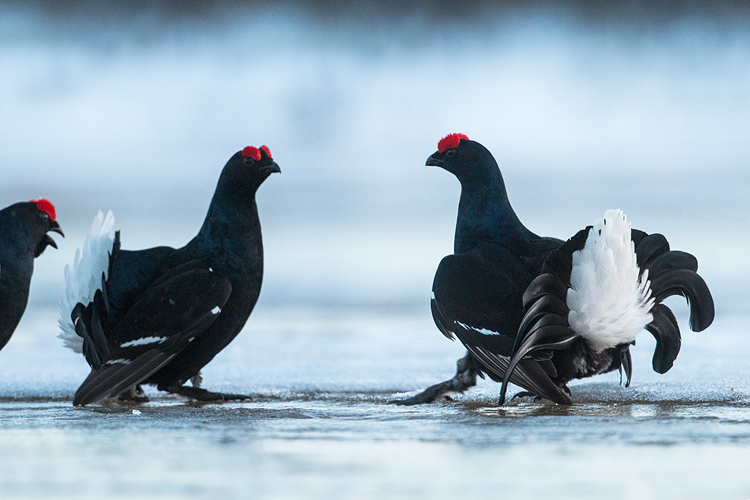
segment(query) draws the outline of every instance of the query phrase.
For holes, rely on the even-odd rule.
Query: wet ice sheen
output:
[[[133,415],[130,408],[117,405],[74,409],[67,403],[3,402],[4,424],[0,452],[9,458],[1,473],[6,494],[31,497],[54,493],[57,498],[137,498],[141,497],[272,498],[318,497],[323,498],[453,498],[466,491],[488,494],[502,490],[504,498],[601,498],[601,488],[617,488],[607,498],[664,498],[739,497],[748,489],[745,470],[750,454],[747,446],[748,422],[733,420],[730,415],[685,417],[655,405],[583,405],[563,410],[545,405],[519,404],[500,410],[483,403],[440,405],[408,409],[386,405],[382,396],[336,395],[317,398],[309,394],[291,398],[262,398],[252,403],[195,406],[167,398],[139,407],[141,415]],[[652,416],[639,415],[646,407],[654,411]],[[7,426],[9,417],[19,424]]]
[[[605,487],[609,498],[700,498],[710,496],[740,498],[750,491],[745,469],[750,460],[750,396],[744,348],[726,349],[743,336],[744,317],[720,317],[710,335],[687,336],[676,367],[663,377],[650,371],[652,347],[645,339],[634,350],[634,380],[632,388],[620,387],[616,373],[573,385],[574,406],[565,407],[519,399],[498,408],[498,384],[485,383],[453,402],[414,407],[398,407],[388,402],[451,375],[461,346],[444,340],[434,328],[427,309],[268,308],[260,307],[237,340],[204,371],[205,387],[254,394],[254,401],[200,405],[150,390],[151,403],[138,405],[107,403],[74,409],[70,398],[88,370],[82,358],[60,347],[46,325],[56,312],[52,307],[26,319],[24,329],[0,354],[0,450],[3,493],[15,498],[218,498],[381,498],[454,498],[469,491],[476,495],[502,494],[503,498],[600,498]]]

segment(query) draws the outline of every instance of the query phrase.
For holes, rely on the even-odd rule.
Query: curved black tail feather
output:
[[[639,268],[648,268],[648,262],[652,259],[666,252],[670,252],[670,245],[664,236],[657,233],[649,234],[635,230],[631,230],[631,239],[635,245],[635,251]],[[636,232],[641,234],[636,236]]]
[[[670,296],[679,294],[687,299],[690,310],[690,326],[692,330],[697,332],[705,330],[712,322],[715,314],[712,296],[705,282],[697,273],[698,266],[697,259],[692,255],[686,252],[670,250],[669,244],[664,236],[660,234],[647,234],[640,231],[633,230],[632,238],[634,242],[639,267],[643,270],[648,270],[651,290],[657,304]]]
[[[647,325],[646,329],[653,335],[656,340],[656,346],[652,362],[653,369],[658,373],[662,374],[667,372],[671,367],[680,350],[681,344],[681,334],[675,316],[669,308],[662,304],[656,304],[651,311],[653,318],[652,322]]]
[[[565,301],[568,287],[559,277],[551,272],[545,272],[533,280],[524,294],[524,305],[526,312],[518,331],[514,348],[504,375],[501,390],[500,401],[501,405],[505,400],[508,384],[512,379],[517,366],[525,358],[546,351],[565,349],[571,346],[577,337],[568,324],[567,317],[569,310]],[[570,397],[555,386],[557,391],[546,390],[546,394],[537,394],[560,404],[572,404]],[[547,259],[553,262],[559,259],[560,252],[556,251]]]
[[[698,265],[697,260],[693,255],[686,252],[670,250],[655,257],[641,267],[649,270],[649,279],[671,270],[682,269],[697,272]]]
[[[713,321],[715,314],[713,299],[705,281],[694,271],[687,269],[674,269],[659,274],[651,280],[651,289],[656,302],[660,303],[667,297],[678,294],[685,297],[690,308],[690,327],[693,331],[698,332],[705,330]]]

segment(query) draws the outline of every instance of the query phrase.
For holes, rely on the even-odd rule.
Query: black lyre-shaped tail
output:
[[[650,311],[654,319],[644,327],[657,339],[652,364],[655,371],[663,374],[671,368],[680,350],[681,336],[677,321],[671,310],[661,302],[666,298],[678,294],[685,297],[690,308],[690,328],[696,332],[704,330],[712,323],[715,314],[712,296],[705,282],[697,273],[697,260],[689,253],[671,250],[668,242],[663,235],[632,230],[631,236],[641,274],[647,271],[654,304]],[[504,399],[508,383],[518,363],[525,357],[548,357],[556,350],[568,349],[578,337],[570,327],[567,318],[570,311],[567,305],[567,297],[572,269],[572,254],[584,247],[590,228],[587,227],[550,254],[544,263],[541,273],[529,286],[523,296],[525,314],[520,326],[501,391],[501,403]],[[625,352],[626,359],[622,359],[629,384],[632,367],[629,359],[629,352]]]
[[[109,308],[106,296],[106,288],[104,274],[102,274],[101,287],[95,292],[92,302],[85,306],[81,303],[77,303],[70,315],[76,332],[83,340],[82,351],[89,365],[97,370],[111,353],[110,345],[105,332],[109,315]]]

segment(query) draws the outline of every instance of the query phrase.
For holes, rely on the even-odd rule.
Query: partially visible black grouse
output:
[[[255,197],[257,189],[273,172],[281,172],[266,146],[258,148],[248,146],[231,157],[222,172],[204,222],[196,237],[182,248],[160,247],[137,251],[121,250],[119,232],[114,232],[114,218],[111,212],[105,217],[100,212],[84,245],[83,252],[76,255],[73,269],[66,268],[67,293],[61,305],[61,336],[67,346],[83,353],[92,370],[75,395],[73,405],[84,405],[108,397],[145,400],[138,384],[154,384],[161,390],[204,401],[246,399],[244,395],[213,392],[200,388],[200,370],[239,334],[259,298],[263,272],[263,249],[260,224]],[[183,385],[190,379],[192,387]]]
[[[57,248],[56,242],[46,233],[55,232],[63,236],[63,232],[56,220],[55,207],[47,199],[38,199],[14,204],[0,211],[0,350],[6,345],[16,328],[26,308],[35,258],[42,254],[48,245]]]
[[[658,340],[652,366],[660,374],[670,369],[680,349],[680,332],[674,315],[661,301],[676,293],[686,297],[691,309],[690,327],[696,332],[706,329],[714,319],[713,299],[703,279],[697,273],[697,260],[690,254],[671,250],[663,235],[632,230],[621,211],[610,210],[593,226],[588,227],[566,242],[533,234],[521,223],[511,207],[497,163],[487,149],[462,134],[452,134],[439,141],[438,151],[428,158],[426,165],[441,167],[457,176],[462,186],[453,253],[442,260],[435,275],[431,305],[434,320],[443,334],[451,339],[457,337],[467,349],[467,355],[459,360],[456,376],[398,403],[415,404],[432,402],[449,392],[462,392],[475,385],[478,374],[502,383],[501,404],[509,381],[523,388],[526,393],[562,404],[572,404],[567,385],[568,381],[624,368],[629,383],[631,375],[630,346],[634,344],[635,335],[645,328]]]

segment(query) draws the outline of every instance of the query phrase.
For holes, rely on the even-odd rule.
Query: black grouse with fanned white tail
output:
[[[118,395],[123,399],[145,400],[139,384],[154,384],[161,390],[204,401],[246,399],[244,395],[213,392],[200,388],[200,370],[231,342],[244,326],[259,297],[263,273],[263,249],[260,224],[255,197],[257,189],[273,172],[281,172],[266,146],[258,148],[248,146],[231,157],[222,172],[204,222],[196,237],[180,249],[163,246],[139,251],[121,250],[119,232],[114,232],[114,215],[99,213],[81,252],[77,254],[72,268],[66,268],[67,291],[61,305],[60,336],[68,347],[83,353],[91,368],[91,373],[76,392],[73,405],[83,405]]]
[[[10,339],[22,317],[27,305],[35,258],[41,255],[47,246],[58,247],[47,232],[54,232],[64,236],[63,232],[56,220],[56,210],[52,203],[45,199],[16,203],[0,210],[0,350],[4,347]]]
[[[691,328],[697,332],[709,327],[715,315],[712,297],[703,279],[697,273],[697,260],[688,253],[672,251],[663,235],[632,230],[621,211],[607,211],[604,218],[565,242],[531,233],[520,221],[510,205],[497,163],[487,149],[462,134],[449,134],[438,143],[438,151],[428,158],[427,165],[441,167],[457,176],[462,185],[453,253],[442,260],[435,275],[431,305],[434,319],[440,331],[450,339],[458,338],[469,351],[459,362],[456,376],[398,403],[402,404],[430,403],[450,392],[463,392],[476,384],[476,377],[485,375],[502,384],[501,404],[509,381],[523,388],[529,394],[563,404],[572,404],[567,382],[615,370],[624,370],[629,384],[632,369],[629,350],[637,333],[646,328],[658,339],[653,368],[661,374],[670,368],[681,346],[679,329],[673,313],[661,302],[670,295],[681,294],[687,298],[691,311]]]
[[[636,334],[646,328],[657,340],[652,363],[654,371],[664,374],[671,368],[680,350],[681,336],[677,320],[672,312],[662,301],[671,295],[683,295],[690,306],[689,326],[694,331],[703,331],[712,323],[714,316],[713,300],[705,281],[697,274],[698,260],[691,254],[673,250],[664,236],[631,229],[624,214],[618,210],[609,210],[594,225],[582,230],[547,257],[540,273],[525,291],[523,298],[525,314],[519,329],[501,391],[501,403],[517,362],[526,358],[551,359],[557,372],[552,380],[565,391],[570,380],[587,377],[621,368],[626,374],[626,387],[630,384],[632,369],[629,347],[635,343]]]

